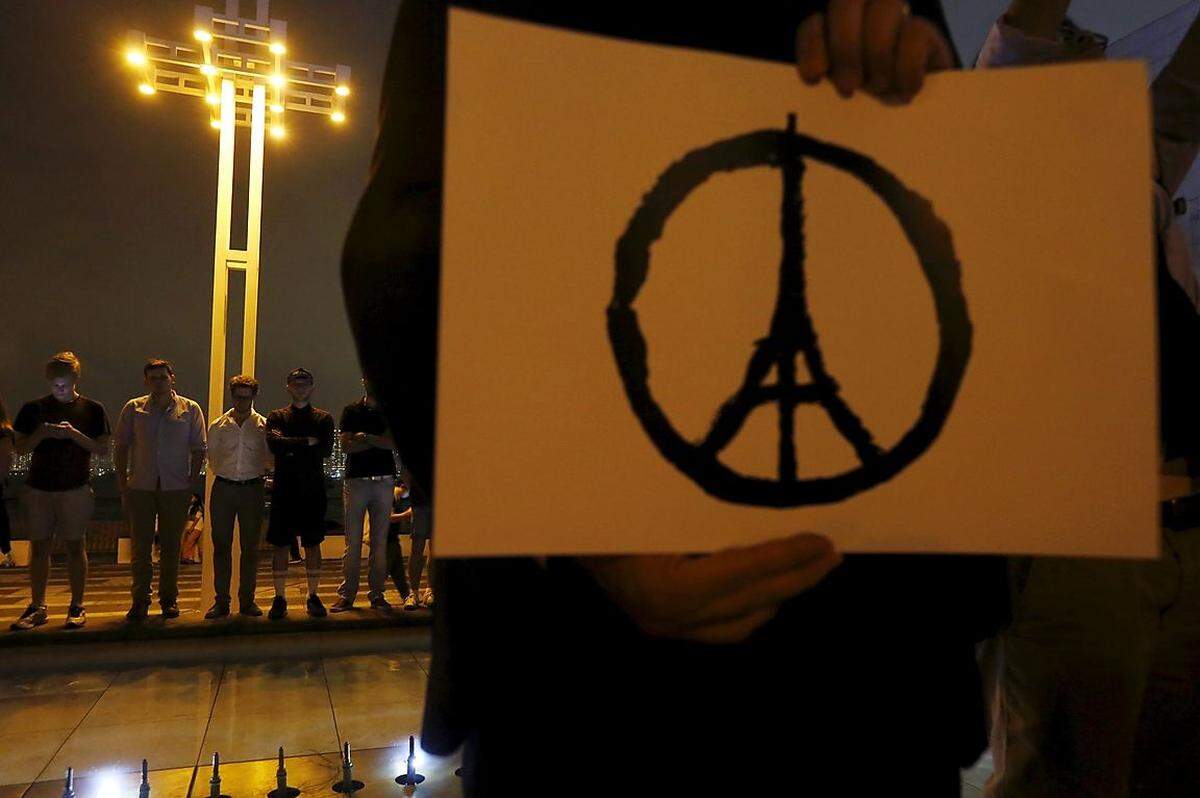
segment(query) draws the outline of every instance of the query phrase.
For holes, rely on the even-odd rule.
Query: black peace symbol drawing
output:
[[[663,457],[710,495],[732,503],[776,507],[790,507],[841,501],[893,478],[923,454],[937,440],[955,401],[971,355],[973,332],[961,283],[961,270],[948,226],[933,212],[932,204],[868,156],[797,133],[794,115],[789,115],[786,129],[754,131],[707,145],[686,154],[661,174],[632,217],[616,245],[614,294],[607,308],[608,335],[625,393],[640,425]],[[634,303],[650,272],[651,245],[661,237],[667,220],[698,186],[714,174],[758,167],[778,168],[782,176],[781,233],[783,244],[776,303],[767,335],[755,343],[742,384],[717,411],[709,431],[699,440],[687,440],[676,430],[649,388],[648,344],[640,328]],[[928,388],[915,422],[890,449],[883,449],[841,395],[838,384],[826,367],[806,300],[802,182],[806,157],[848,173],[877,195],[894,215],[915,252],[931,292],[938,325],[938,353]],[[798,475],[794,422],[795,409],[802,404],[818,404],[857,455],[859,465],[841,473],[801,479]],[[718,455],[737,436],[753,409],[771,403],[778,405],[779,430],[777,479],[743,475],[721,463]],[[797,384],[795,358],[803,356],[810,381]],[[764,382],[774,367],[775,382]]]

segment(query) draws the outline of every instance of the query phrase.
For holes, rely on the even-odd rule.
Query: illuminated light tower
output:
[[[260,242],[265,131],[278,141],[286,137],[285,114],[292,112],[324,115],[337,125],[345,123],[350,74],[348,65],[324,66],[288,60],[286,21],[269,18],[267,0],[257,0],[254,19],[239,17],[237,0],[227,0],[223,15],[209,7],[196,5],[191,41],[175,42],[131,30],[125,56],[128,66],[139,74],[138,92],[148,98],[163,92],[200,97],[210,110],[209,126],[220,131],[214,263],[208,416],[210,421],[223,413],[229,271],[245,272],[242,356],[239,372],[253,376],[255,369]],[[235,136],[236,127],[250,128],[250,163],[245,250],[231,246]],[[208,604],[213,598],[212,537],[204,534],[202,603]],[[231,598],[237,594],[239,546],[233,545]],[[208,474],[206,495],[210,495],[214,475]]]

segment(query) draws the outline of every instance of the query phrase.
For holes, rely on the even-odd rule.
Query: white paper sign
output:
[[[706,551],[805,530],[825,532],[845,551],[986,552],[1144,556],[1157,552],[1157,403],[1148,112],[1145,69],[1134,62],[939,75],[904,109],[803,86],[789,65],[589,36],[452,9],[450,21],[435,509],[439,556]]]

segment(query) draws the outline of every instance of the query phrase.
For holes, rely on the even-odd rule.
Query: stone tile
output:
[[[301,756],[338,751],[338,739],[331,708],[327,701],[320,705],[307,707],[287,704],[274,712],[214,714],[203,742],[202,761],[209,762],[214,751],[220,753],[222,761],[237,762],[269,758],[276,755],[281,744],[287,753]]]
[[[19,731],[0,734],[0,785],[27,784],[33,782],[51,761],[55,754],[71,733],[71,729],[40,731]]]
[[[20,697],[44,694],[61,694],[71,692],[83,692],[104,690],[108,688],[116,675],[116,671],[91,671],[89,672],[68,672],[40,675],[15,676],[0,680],[0,698]]]
[[[387,704],[339,711],[335,711],[337,730],[342,743],[349,741],[354,748],[384,748],[401,744],[406,745],[409,734],[419,737],[422,717],[422,707],[409,704]]]
[[[73,730],[104,694],[95,691],[55,694],[35,694],[23,697],[0,699],[0,716],[3,720],[3,729],[9,731],[19,730],[40,731],[59,729]]]
[[[72,766],[80,777],[92,777],[102,771],[129,772],[139,771],[143,757],[150,760],[150,767],[161,770],[192,766],[196,763],[208,723],[208,716],[143,720],[149,710],[137,715],[138,721],[118,724],[90,724],[87,720],[70,736],[51,762],[44,778],[60,778],[67,766]]]
[[[220,769],[222,793],[239,798],[254,798],[265,795],[276,787],[277,758],[244,762],[222,762]],[[329,789],[339,774],[339,757],[335,752],[322,755],[287,757],[285,761],[288,785],[300,789],[302,796],[335,795]],[[211,774],[210,763],[206,761],[197,771],[193,796],[208,796]]]
[[[157,719],[194,718],[207,718],[211,712],[215,695],[215,685],[211,688],[197,688],[166,686],[156,687],[150,686],[125,689],[113,688],[104,693],[85,720],[85,724],[90,726],[119,725],[141,717],[148,711],[152,711]]]
[[[158,691],[176,689],[188,689],[204,691],[213,691],[222,678],[223,666],[215,664],[185,667],[160,667],[128,670],[118,673],[112,682],[111,688],[130,691],[145,690]]]
[[[321,706],[328,710],[330,703],[328,688],[323,681],[299,680],[292,682],[281,680],[272,680],[247,683],[222,684],[213,706],[213,718],[236,714],[256,714],[274,711],[282,707],[285,712]]]
[[[401,672],[379,672],[362,679],[330,681],[329,692],[336,712],[346,709],[377,705],[402,703],[419,707],[423,705],[427,678],[420,668],[414,668]]]
[[[222,685],[262,683],[285,683],[292,684],[304,681],[324,681],[324,667],[320,660],[284,661],[259,663],[245,663],[233,664],[226,667],[222,679]]]
[[[74,781],[75,798],[124,798],[137,795],[140,782],[140,772],[123,773],[115,770],[99,772],[87,777],[77,777]],[[192,782],[194,767],[149,772],[148,776],[152,797],[157,798],[187,798]],[[65,778],[60,778],[35,783],[24,798],[61,798]]]

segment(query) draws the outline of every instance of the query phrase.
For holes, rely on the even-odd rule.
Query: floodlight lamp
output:
[[[210,32],[200,29],[196,29],[194,32],[195,39],[204,43],[211,42],[213,37]]]
[[[350,92],[348,86],[343,85],[339,85],[335,90],[336,94],[343,97],[348,96]]]
[[[346,117],[344,113],[340,111],[334,111],[331,115],[331,120],[335,123],[340,123],[344,122]]]
[[[138,67],[146,65],[147,59],[145,54],[142,50],[130,48],[132,49],[127,50],[125,56],[127,63],[133,66]]]
[[[282,139],[285,135],[285,130],[283,126],[279,125],[274,125],[270,127],[270,132],[273,138]]]
[[[286,82],[285,78],[282,75],[277,74],[270,76],[270,84],[275,87],[280,87],[284,86]]]
[[[210,119],[210,126],[215,129],[221,129],[221,121],[218,119]]]
[[[270,106],[271,112],[276,114],[283,113],[285,107],[281,104],[275,103]]]
[[[211,76],[215,75],[218,71],[216,67],[210,64],[204,64],[200,66],[200,71],[203,75],[207,76]]]
[[[286,53],[286,47],[283,43],[279,42],[275,42],[270,45],[270,52],[276,55],[282,55]]]
[[[215,93],[208,93],[205,98],[206,103],[210,105],[220,105],[221,99],[219,95]]]
[[[156,91],[154,87],[148,83],[144,82],[139,84],[138,89],[142,94],[147,95],[153,95]]]

